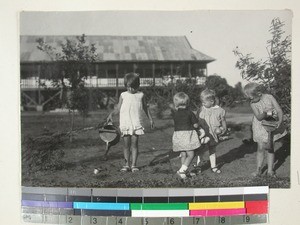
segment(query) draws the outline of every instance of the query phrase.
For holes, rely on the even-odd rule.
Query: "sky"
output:
[[[217,74],[227,79],[229,85],[234,85],[240,81],[245,84],[241,77],[239,70],[235,68],[237,57],[233,55],[233,51],[237,46],[243,54],[252,53],[255,59],[266,59],[268,55],[266,48],[267,42],[271,37],[269,30],[273,18],[278,17],[285,22],[285,35],[291,34],[292,16],[292,12],[288,10],[237,10],[233,11],[225,10],[200,10],[196,11],[119,11],[61,12],[22,12],[20,18],[20,35],[79,35],[83,34],[90,35],[123,35],[186,36],[193,48],[216,59],[217,60],[208,64],[208,75]]]

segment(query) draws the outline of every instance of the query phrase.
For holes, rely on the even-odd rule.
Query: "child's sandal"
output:
[[[267,176],[271,178],[278,178],[275,172],[273,171],[274,172],[267,173]]]
[[[138,172],[139,170],[140,169],[135,166],[132,166],[131,168],[131,172]]]
[[[262,174],[259,172],[256,171],[250,174],[252,175],[250,176],[255,177],[260,177]]]
[[[250,174],[254,177],[259,177],[263,174],[261,169],[257,170],[254,172]]]
[[[182,172],[178,171],[177,172],[176,174],[182,179],[186,179],[187,177],[186,172]]]
[[[122,172],[129,172],[130,171],[130,167],[128,166],[123,166],[122,169],[119,170]]]
[[[193,165],[194,168],[192,169],[191,173],[193,173],[197,175],[201,174],[202,170],[201,171],[201,166],[197,165]]]
[[[211,167],[211,171],[214,173],[220,174],[221,173],[221,169],[220,171],[217,167],[213,167],[212,169]]]

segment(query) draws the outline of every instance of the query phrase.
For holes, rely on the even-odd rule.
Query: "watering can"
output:
[[[104,160],[107,160],[107,155],[109,151],[110,147],[116,145],[120,140],[120,132],[118,128],[111,122],[106,122],[98,129],[99,133],[100,139],[106,143],[106,147],[104,155]]]

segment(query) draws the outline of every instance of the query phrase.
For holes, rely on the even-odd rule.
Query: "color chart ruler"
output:
[[[22,220],[26,223],[56,224],[87,225],[195,225],[261,224],[268,222],[268,196],[269,188],[265,186],[258,187],[211,188],[195,189],[188,188],[170,189],[108,189],[86,188],[64,188],[22,187]]]

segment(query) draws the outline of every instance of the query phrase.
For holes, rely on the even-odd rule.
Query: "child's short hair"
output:
[[[176,109],[181,108],[186,108],[188,106],[189,102],[189,96],[183,92],[179,92],[175,94],[173,98],[173,101]]]
[[[244,87],[244,92],[246,96],[255,95],[258,93],[263,91],[262,85],[252,82],[247,84]]]
[[[200,97],[201,101],[214,101],[215,103],[216,99],[216,94],[214,90],[210,89],[206,89],[204,90],[200,93]]]
[[[126,75],[125,73],[124,80],[124,84],[126,88],[129,87],[134,88],[132,89],[136,89],[139,88],[140,84],[139,74],[135,73],[127,73]]]

